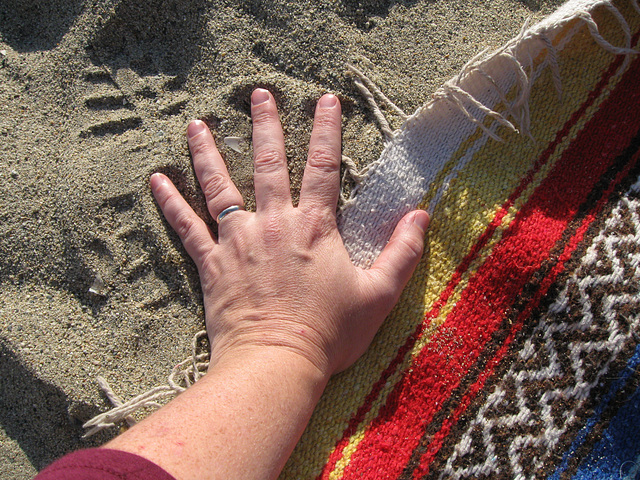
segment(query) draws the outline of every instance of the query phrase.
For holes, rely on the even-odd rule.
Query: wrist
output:
[[[286,319],[282,316],[272,318],[266,315],[255,315],[247,316],[237,315],[232,328],[220,328],[221,321],[212,328],[207,328],[210,334],[211,354],[211,364],[216,365],[221,362],[245,362],[250,358],[262,362],[267,359],[284,365],[289,362],[299,365],[303,372],[306,363],[315,368],[321,377],[328,380],[335,370],[329,345],[332,341],[326,341],[327,334],[308,326],[323,323],[312,319]]]
[[[280,381],[281,376],[286,378],[288,383],[297,387],[318,392],[318,399],[332,374],[321,362],[310,359],[308,353],[286,344],[255,343],[237,344],[212,352],[209,373],[222,371],[240,373],[245,372],[252,376],[270,375],[273,381]]]

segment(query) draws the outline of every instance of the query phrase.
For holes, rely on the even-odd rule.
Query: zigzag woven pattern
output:
[[[640,9],[637,2],[573,0],[538,25],[524,31],[500,51],[475,58],[394,133],[378,161],[340,213],[340,227],[354,262],[369,266],[384,245],[398,219],[414,207],[428,208],[433,217],[425,257],[369,351],[355,366],[332,380],[282,478],[352,479],[573,478],[637,478],[640,471],[640,64],[637,52],[640,34]]]

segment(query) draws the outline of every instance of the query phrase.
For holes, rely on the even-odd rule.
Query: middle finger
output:
[[[257,89],[252,93],[251,104],[251,111],[253,122],[254,182],[257,213],[262,210],[279,209],[291,205],[291,200],[288,171],[284,143],[284,136],[279,119],[275,102],[271,94],[266,89]]]

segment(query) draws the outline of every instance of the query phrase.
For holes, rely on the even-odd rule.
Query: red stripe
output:
[[[469,389],[454,412],[444,421],[440,430],[432,439],[428,449],[421,458],[419,467],[414,471],[413,478],[418,479],[426,476],[429,472],[429,467],[440,449],[445,438],[478,393],[483,387],[487,379],[493,375],[495,369],[505,356],[512,341],[524,325],[525,320],[530,317],[532,311],[538,307],[542,299],[558,276],[564,269],[566,263],[574,251],[583,239],[586,232],[604,206],[615,188],[628,174],[640,158],[640,151],[638,151],[624,169],[619,173],[593,209],[583,220],[576,232],[565,247],[556,264],[542,282],[539,289],[523,311],[518,316],[506,340],[494,357],[488,363],[485,369],[473,385]]]
[[[396,478],[402,473],[426,426],[475,362],[487,342],[500,324],[504,314],[533,273],[537,271],[593,187],[639,127],[640,115],[630,115],[629,105],[640,102],[637,79],[640,74],[640,62],[636,61],[618,86],[565,152],[552,171],[518,214],[493,252],[470,281],[460,300],[443,325],[416,359],[413,368],[394,389],[379,415],[372,423],[346,469],[343,478]]]
[[[555,138],[542,153],[533,166],[522,179],[517,187],[511,194],[495,215],[493,219],[468,253],[459,264],[440,296],[426,315],[424,320],[408,338],[405,343],[398,351],[395,357],[385,369],[351,420],[327,461],[318,479],[327,480],[339,460],[343,457],[344,449],[378,397],[383,387],[424,332],[434,318],[438,316],[442,307],[446,304],[469,267],[492,237],[495,231],[501,224],[504,217],[515,202],[532,181],[538,171],[546,164],[558,145],[568,134],[585,112],[602,93],[612,75],[620,68],[622,60],[618,58],[610,66],[596,85],[580,108],[573,113],[562,129],[558,131]]]

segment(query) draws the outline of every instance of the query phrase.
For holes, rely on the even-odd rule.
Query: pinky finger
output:
[[[162,174],[156,173],[150,177],[151,190],[163,213],[168,222],[180,238],[187,252],[199,268],[206,255],[209,254],[215,243],[206,224],[193,210],[180,194],[169,178]]]

